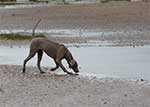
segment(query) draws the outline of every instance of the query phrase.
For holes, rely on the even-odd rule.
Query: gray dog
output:
[[[52,68],[51,71],[52,71],[56,70],[59,66],[61,67],[63,71],[69,74],[73,74],[72,73],[67,71],[63,65],[61,61],[62,59],[66,59],[68,64],[69,64],[69,67],[74,70],[75,73],[78,73],[79,72],[78,68],[78,64],[77,63],[72,56],[72,55],[68,49],[62,44],[59,44],[51,41],[45,38],[36,38],[32,40],[30,48],[30,52],[28,56],[24,61],[23,68],[23,74],[25,71],[26,63],[33,57],[34,57],[37,52],[38,58],[37,65],[40,71],[40,73],[46,73],[44,72],[43,72],[40,66],[41,58],[42,60],[43,50],[49,57],[53,58],[56,64],[56,67]]]

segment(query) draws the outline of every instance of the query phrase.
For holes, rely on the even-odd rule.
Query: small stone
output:
[[[34,73],[34,75],[37,75],[37,73]]]
[[[143,81],[141,82],[145,81],[145,80],[141,78],[140,81]]]
[[[5,91],[1,88],[0,87],[0,92],[4,92]]]
[[[127,94],[123,95],[126,97],[127,97]]]
[[[104,102],[104,104],[107,104],[107,102]]]

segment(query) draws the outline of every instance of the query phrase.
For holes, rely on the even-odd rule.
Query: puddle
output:
[[[82,75],[93,75],[99,77],[107,77],[126,78],[143,78],[149,80],[150,80],[150,71],[149,73],[150,67],[150,46],[145,46],[141,47],[134,47],[136,48],[128,47],[83,47],[77,48],[73,47],[69,47],[69,49],[72,53],[75,58],[78,62],[80,67],[81,67],[81,71],[80,69]],[[28,47],[20,47],[22,48],[16,47],[12,47],[14,48],[0,46],[0,64],[5,64],[22,65],[24,58],[28,55],[28,51],[29,51]],[[52,68],[51,67],[55,66],[53,60],[46,55],[44,53],[44,56],[41,65]],[[35,57],[28,62],[28,66],[31,65],[36,66],[36,57]],[[66,62],[62,62],[66,65],[67,66]]]

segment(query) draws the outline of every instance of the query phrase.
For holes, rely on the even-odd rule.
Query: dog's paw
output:
[[[43,74],[47,72],[41,71],[40,74]]]
[[[75,75],[71,72],[67,72],[67,74],[71,75]]]
[[[73,74],[76,75],[80,75],[77,73]]]
[[[20,72],[21,74],[25,74],[25,71],[21,70]]]
[[[56,69],[55,68],[51,68],[50,71],[55,71]]]
[[[67,74],[72,75],[80,75],[77,73],[67,72]]]

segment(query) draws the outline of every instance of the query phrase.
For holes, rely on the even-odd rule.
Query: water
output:
[[[77,61],[78,62],[80,67],[81,67],[80,72],[83,75],[93,75],[99,77],[107,77],[126,78],[143,78],[149,80],[150,80],[150,46],[144,46],[142,47],[134,47],[136,48],[128,47],[83,47],[77,48],[73,47],[69,47],[69,49],[72,53],[74,57]],[[5,64],[22,65],[23,63],[24,57],[25,59],[28,54],[28,50],[29,51],[28,47],[20,47],[22,48],[16,47],[11,48],[9,47],[5,47],[1,46],[0,49],[0,64]],[[44,56],[41,65],[52,68],[51,67],[55,66],[53,60],[46,55],[44,53]],[[35,57],[26,65],[32,65],[36,66],[36,57]],[[65,66],[67,66],[66,62],[64,61]]]

